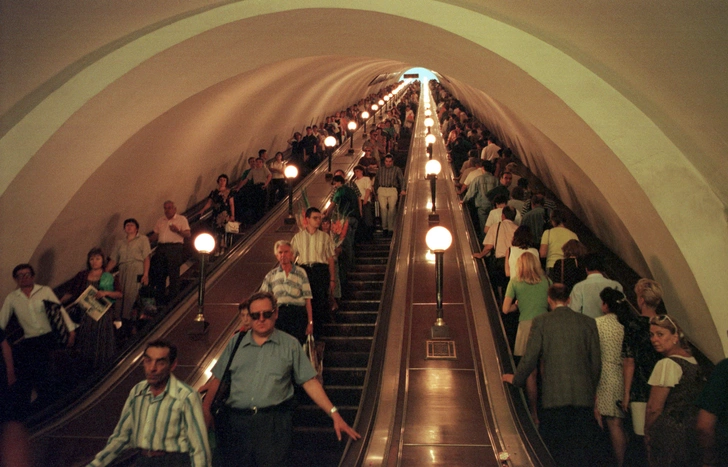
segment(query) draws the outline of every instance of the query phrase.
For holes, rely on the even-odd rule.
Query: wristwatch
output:
[[[330,409],[329,414],[331,416],[333,416],[334,413],[338,412],[338,408],[335,406],[334,406]]]

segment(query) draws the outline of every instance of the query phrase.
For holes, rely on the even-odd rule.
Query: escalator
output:
[[[335,314],[333,322],[325,325],[320,340],[325,343],[323,380],[327,394],[348,424],[354,426],[361,400],[364,383],[373,348],[372,344],[379,313],[380,303],[391,243],[390,239],[377,236],[372,241],[358,244],[355,249],[355,265],[348,275],[348,285],[342,294],[346,299],[340,301],[338,310]],[[301,390],[298,395],[301,403],[294,415],[294,465],[307,466],[337,466],[346,446],[346,439],[338,443],[329,417],[318,408]],[[314,451],[310,446],[317,446]]]

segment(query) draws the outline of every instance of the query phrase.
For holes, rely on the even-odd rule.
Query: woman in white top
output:
[[[505,273],[507,277],[511,277],[512,272],[515,273],[518,258],[523,254],[528,252],[534,255],[539,260],[539,251],[530,246],[531,238],[531,232],[529,227],[524,225],[525,226],[520,226],[515,230],[512,242],[512,247],[507,250],[505,264]]]
[[[650,338],[654,349],[665,357],[656,364],[648,382],[651,387],[645,415],[645,438],[650,466],[697,466],[701,464],[701,457],[697,438],[696,425],[698,408],[694,404],[704,384],[704,379],[695,358],[691,356],[684,336],[674,319],[667,315],[659,315],[650,319]]]

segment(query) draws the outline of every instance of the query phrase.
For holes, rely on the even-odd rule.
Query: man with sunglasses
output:
[[[313,401],[332,418],[335,431],[340,441],[342,431],[355,440],[361,437],[343,419],[328,398],[300,344],[294,337],[275,328],[278,311],[275,297],[270,292],[258,292],[249,297],[249,314],[252,320],[252,328],[241,340],[230,365],[230,396],[226,399],[225,411],[215,420],[221,466],[289,466],[293,431],[292,415],[295,404],[293,381],[302,387]],[[213,375],[204,404],[206,418],[210,421],[209,410],[238,337],[231,339],[212,371]]]

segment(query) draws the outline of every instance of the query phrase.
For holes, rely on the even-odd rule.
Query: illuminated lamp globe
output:
[[[426,243],[429,249],[435,252],[447,250],[450,246],[452,242],[452,235],[447,228],[440,226],[436,226],[431,228],[426,235]]]
[[[441,163],[436,160],[429,160],[426,164],[425,170],[427,175],[438,175],[441,171]]]
[[[383,106],[385,102],[383,101],[385,100],[380,99],[378,102],[379,106]]]
[[[361,114],[361,118],[366,120],[367,119],[371,116],[370,115],[367,111],[363,111]]]
[[[194,243],[195,249],[200,253],[204,254],[208,254],[214,250],[215,246],[215,240],[212,235],[206,233],[202,233],[195,238]]]
[[[354,121],[350,121],[347,126],[349,130],[353,132],[357,127],[357,123]]]
[[[325,138],[324,142],[325,146],[331,148],[335,146],[337,141],[335,137],[333,136],[329,136]]]
[[[431,117],[427,117],[424,122],[425,126],[428,128],[432,127],[434,125],[434,121]]]
[[[284,174],[286,178],[291,179],[296,178],[298,174],[298,170],[296,166],[294,165],[287,165],[284,171]]]
[[[434,134],[429,134],[425,137],[425,141],[427,145],[433,145],[436,140],[436,138]]]
[[[371,108],[373,112],[376,112],[379,108],[380,107],[376,104],[372,104]]]
[[[430,109],[426,109],[424,115],[427,117],[431,117],[432,113]]]
[[[388,94],[389,95],[385,95],[383,98],[384,101],[387,102],[390,100],[390,95]]]

